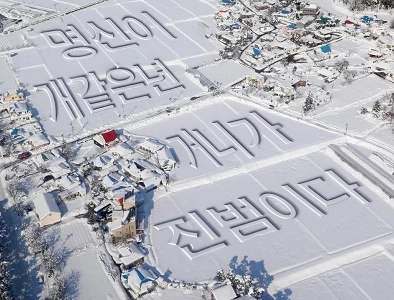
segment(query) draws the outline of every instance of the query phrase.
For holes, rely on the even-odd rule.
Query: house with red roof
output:
[[[94,142],[94,143],[103,148],[109,146],[114,143],[117,139],[118,137],[114,129],[107,131],[97,135],[93,138]]]

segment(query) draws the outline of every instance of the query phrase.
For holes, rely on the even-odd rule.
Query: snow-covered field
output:
[[[24,87],[32,111],[46,135],[72,137],[112,128],[159,140],[172,147],[178,161],[177,168],[170,172],[169,185],[149,193],[154,199],[145,199],[145,245],[150,254],[144,260],[170,279],[192,283],[210,282],[218,269],[249,270],[269,293],[264,299],[345,299],[392,299],[394,294],[390,281],[394,274],[394,206],[389,196],[393,188],[394,142],[390,121],[359,114],[362,108],[371,108],[376,100],[394,90],[392,82],[367,73],[368,52],[375,42],[356,39],[345,35],[332,44],[333,56],[348,57],[350,68],[358,68],[360,73],[352,84],[342,84],[343,78],[326,84],[317,71],[318,67],[304,52],[309,70],[299,70],[310,85],[321,88],[330,98],[305,116],[301,114],[303,103],[294,101],[287,106],[254,96],[229,91],[231,85],[254,73],[253,69],[231,60],[217,62],[222,45],[213,37],[217,30],[213,15],[218,9],[218,0],[109,0],[94,6],[44,22],[18,33],[0,37],[0,92],[14,90],[19,86]],[[73,219],[85,206],[76,201],[61,205],[62,213],[67,206],[68,215],[63,214],[62,224],[47,228],[45,234],[50,246],[63,256],[64,273],[73,276],[75,299],[125,299],[119,278],[111,278],[111,268],[115,269],[104,247],[84,218]],[[87,1],[33,1],[28,4],[30,8],[59,12],[85,5]],[[157,290],[148,299],[200,299],[202,290]],[[357,17],[333,1],[315,0],[317,4],[343,18]],[[201,83],[205,79],[220,89],[211,94]],[[93,141],[88,141],[79,153],[92,151]],[[286,76],[271,76],[290,85],[290,72]]]
[[[246,105],[229,96],[223,96],[211,100],[211,104],[174,117],[169,117],[156,123],[137,130],[138,133],[153,136],[167,142],[174,148],[180,162],[180,168],[173,173],[178,182],[201,176],[201,180],[214,180],[225,171],[230,174],[239,168],[247,172],[251,168],[259,167],[259,161],[268,161],[268,157],[278,162],[289,152],[303,153],[301,148],[319,148],[318,143],[327,143],[339,136],[313,126],[308,126],[302,121],[292,120],[266,110],[260,110],[257,105]],[[207,174],[212,174],[212,179],[208,178]]]
[[[30,40],[38,46],[34,49],[20,52],[12,60],[19,73],[19,80],[26,85],[31,94],[31,101],[44,128],[47,133],[56,136],[94,129],[120,121],[124,116],[154,110],[160,107],[164,108],[178,99],[194,96],[205,90],[193,82],[185,74],[186,66],[181,60],[194,58],[201,62],[206,62],[205,54],[216,53],[219,48],[217,44],[205,38],[205,33],[213,33],[216,29],[211,19],[205,22],[204,17],[211,16],[213,7],[197,0],[193,5],[193,12],[189,12],[190,4],[184,5],[173,2],[173,6],[163,10],[157,3],[139,1],[116,4],[111,1],[96,7],[83,10],[36,26],[29,34]]]
[[[327,148],[327,144],[344,142],[345,139],[299,121],[292,120],[230,100],[225,100],[137,130],[166,140],[173,146],[182,164],[175,174],[176,182],[172,184],[168,193],[157,193],[150,221],[152,242],[154,246],[153,257],[161,271],[171,270],[171,277],[191,282],[208,280],[219,268],[230,266],[234,261],[247,266],[264,266],[262,273],[271,278],[263,283],[272,295],[280,291],[285,294],[291,291],[291,299],[332,299],[333,295],[348,294],[368,294],[371,299],[376,297],[378,288],[365,290],[359,285],[360,275],[351,270],[367,268],[364,259],[386,250],[392,237],[393,220],[390,216],[393,208],[381,191],[377,190],[368,180],[356,173]],[[252,111],[257,111],[272,125],[261,127]],[[229,126],[226,135],[215,124],[231,125],[236,119],[241,126]],[[378,269],[375,281],[387,271]],[[283,139],[273,127],[280,130],[289,139]],[[382,292],[388,298],[391,291],[387,289]],[[333,283],[341,279],[341,289]],[[247,147],[236,148],[236,142]],[[224,150],[234,148],[233,154]],[[239,137],[231,142],[229,137]]]

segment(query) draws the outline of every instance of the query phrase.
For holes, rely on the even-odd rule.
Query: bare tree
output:
[[[231,284],[237,296],[249,295],[256,299],[261,299],[264,292],[264,288],[262,288],[258,280],[254,278],[249,274],[236,275],[231,268],[226,275],[222,269],[219,269],[216,274],[219,282],[224,283]]]
[[[372,113],[375,118],[379,118],[380,117],[381,109],[381,104],[379,100],[377,100],[374,104],[373,108],[372,109]]]
[[[8,263],[3,256],[3,251],[5,246],[10,242],[6,240],[8,236],[8,231],[6,230],[5,223],[3,219],[1,212],[0,215],[0,268],[0,299],[5,300],[10,300],[12,299],[11,295],[10,290],[11,285],[10,284],[11,276],[9,270],[9,265]]]
[[[45,249],[42,255],[42,265],[48,277],[52,277],[58,270],[59,265],[60,263],[60,259],[57,253],[51,249]]]
[[[342,71],[344,72],[342,73],[345,81],[343,84],[343,85],[347,84],[349,85],[353,83],[354,81],[354,79],[357,74],[357,72],[353,70],[350,71],[346,69],[346,70]]]
[[[64,158],[70,163],[71,160],[75,157],[75,153],[70,143],[67,143],[64,137],[63,136],[62,142],[60,148],[60,149],[62,153]]]
[[[343,71],[347,69],[349,65],[349,61],[345,59],[341,59],[343,60],[336,61],[334,65],[335,69],[340,72],[342,73]]]
[[[52,286],[50,288],[50,299],[53,300],[64,300],[66,297],[66,281],[63,277],[56,275],[58,276],[55,276]]]
[[[8,183],[6,189],[9,197],[16,203],[16,202],[20,202],[25,194],[23,188],[23,183],[19,180],[18,180],[15,179],[9,182]]]
[[[45,240],[43,237],[43,233],[41,227],[40,227],[36,224],[32,224],[28,226],[24,232],[24,236],[27,243],[30,247],[32,252],[36,254],[38,253],[42,253],[47,249],[47,245]]]

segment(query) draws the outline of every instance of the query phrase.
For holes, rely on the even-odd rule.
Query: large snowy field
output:
[[[219,47],[218,43],[207,39],[204,35],[217,31],[212,16],[214,10],[212,6],[195,0],[191,8],[190,3],[172,2],[172,6],[161,5],[156,1],[135,1],[118,3],[109,1],[99,5],[37,25],[27,36],[37,47],[19,52],[13,59],[13,63],[18,72],[19,81],[31,92],[30,99],[36,113],[47,134],[58,136],[72,134],[102,127],[122,120],[125,116],[167,107],[178,99],[191,97],[204,91],[193,78],[186,75],[185,70],[187,66],[182,60],[207,63],[206,55],[217,54]],[[207,62],[213,62],[213,57]]]
[[[271,295],[291,295],[290,299],[343,299],[342,295],[358,295],[354,299],[370,299],[379,294],[388,299],[393,292],[388,288],[382,289],[380,284],[394,266],[390,252],[394,222],[391,217],[394,208],[385,194],[336,155],[328,145],[359,141],[346,136],[334,134],[296,119],[291,119],[232,98],[220,96],[209,103],[189,108],[178,115],[135,129],[139,133],[157,137],[170,144],[175,150],[181,163],[173,176],[175,180],[166,192],[160,191],[156,193],[149,221],[152,247],[151,259],[164,274],[170,272],[171,278],[189,281],[205,281],[212,277],[217,269],[234,267],[240,270],[248,269],[260,279]],[[362,274],[374,273],[373,278],[364,279]],[[374,268],[375,263],[384,264],[384,268]],[[358,162],[360,169],[364,165]]]
[[[390,122],[359,114],[363,107],[371,108],[376,100],[394,89],[392,82],[364,72],[352,84],[344,85],[339,80],[324,87],[331,93],[331,98],[306,116],[301,113],[303,102],[267,108],[271,101],[229,90],[231,85],[254,73],[252,69],[231,60],[217,62],[219,51],[224,47],[213,37],[217,30],[213,15],[220,7],[217,0],[109,0],[2,37],[0,41],[0,93],[23,87],[33,114],[47,136],[81,138],[109,128],[124,130],[141,137],[152,137],[172,147],[178,164],[170,173],[168,186],[145,194],[145,247],[150,251],[145,260],[170,280],[203,283],[211,282],[217,270],[232,268],[238,273],[250,272],[268,292],[263,299],[353,299],[393,299],[394,289],[389,280],[394,276],[394,204],[394,136]],[[64,274],[73,276],[75,299],[126,299],[119,277],[111,278],[115,269],[101,241],[83,219],[73,219],[70,215],[59,224],[46,229],[45,236],[55,250],[62,254]],[[346,36],[332,44],[333,53],[349,58],[352,67],[365,67],[371,45]],[[73,9],[89,1],[31,0],[27,5],[22,0],[4,1],[54,13]],[[147,295],[145,299],[199,299],[203,292],[171,289]],[[317,4],[342,18],[357,18],[332,0],[314,0]],[[312,67],[304,77],[315,86],[326,85]],[[211,93],[199,82],[205,79],[221,88]]]

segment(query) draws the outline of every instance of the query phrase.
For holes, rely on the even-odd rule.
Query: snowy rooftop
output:
[[[53,195],[49,193],[42,193],[44,194],[39,194],[33,198],[33,201],[35,208],[40,220],[44,219],[47,216],[53,214],[60,214],[60,211],[58,206]]]
[[[236,298],[237,297],[232,286],[228,284],[226,284],[216,287],[213,288],[212,293],[214,297],[215,300],[231,300]]]

